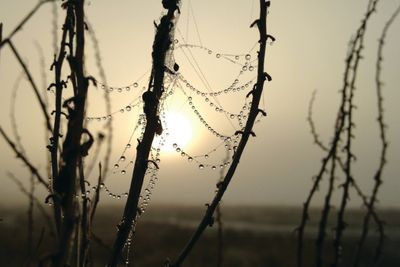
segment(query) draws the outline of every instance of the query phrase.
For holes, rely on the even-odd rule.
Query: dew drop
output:
[[[245,58],[246,60],[250,60],[251,59],[251,55],[250,54],[246,54]]]
[[[212,50],[208,50],[208,54],[212,54]]]
[[[239,56],[237,54],[235,57],[236,60],[239,60]]]
[[[220,58],[222,56],[220,54],[216,54],[216,58]]]
[[[125,175],[126,173],[125,169],[124,171],[123,169],[121,172],[122,175]]]
[[[120,113],[124,113],[124,109],[120,109]]]
[[[193,158],[192,157],[188,157],[188,161],[191,162],[193,161]]]
[[[181,152],[181,150],[178,146],[178,148],[176,148],[176,152],[179,152],[177,153]]]
[[[118,88],[117,90],[120,94],[122,92],[122,88]]]
[[[207,159],[210,157],[208,156],[210,155],[206,154],[203,156]]]
[[[138,83],[136,81],[133,85],[135,88],[138,87]]]
[[[120,161],[125,161],[126,159],[126,157],[125,156],[121,156],[120,159]]]
[[[254,69],[254,67],[253,66],[249,66],[249,71],[253,71]]]
[[[115,169],[118,169],[119,167],[118,163],[117,165],[116,163],[114,166]]]
[[[242,71],[247,71],[247,66],[243,66],[242,69]]]
[[[126,146],[126,148],[130,148],[131,146],[131,144],[129,142]]]
[[[231,114],[230,117],[230,119],[234,119],[235,118],[234,114]]]
[[[202,164],[201,164],[199,165],[199,169],[202,169],[200,170],[204,169],[204,165]]]
[[[126,106],[126,109],[128,112],[131,111],[131,106]]]
[[[177,148],[178,145],[175,143],[173,144],[173,148]]]

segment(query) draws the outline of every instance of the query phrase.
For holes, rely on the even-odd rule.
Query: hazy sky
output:
[[[311,178],[318,170],[323,154],[313,143],[306,120],[309,101],[314,90],[318,90],[314,113],[314,119],[322,140],[328,144],[333,132],[333,124],[337,111],[347,45],[366,9],[367,0],[341,1],[307,1],[282,0],[273,2],[268,19],[268,30],[278,40],[267,48],[266,68],[274,80],[265,86],[264,105],[269,116],[255,126],[257,137],[250,140],[236,174],[224,199],[226,203],[286,205],[302,205],[311,185]],[[186,0],[182,5],[176,36],[180,44],[188,43],[202,46],[208,49],[190,48],[213,90],[229,86],[235,79],[242,67],[217,57],[217,53],[239,55],[242,62],[245,54],[250,53],[255,58],[256,49],[251,50],[258,40],[257,31],[248,27],[258,15],[258,0],[220,0],[216,1]],[[117,1],[93,0],[86,5],[87,17],[96,34],[109,86],[124,88],[144,76],[139,82],[139,89],[146,85],[151,64],[151,47],[154,34],[153,22],[159,19],[162,9],[159,0],[135,1],[121,0]],[[355,116],[357,127],[354,145],[358,158],[353,174],[368,195],[373,182],[373,175],[378,165],[379,135],[376,120],[376,105],[374,81],[377,41],[385,22],[400,3],[398,0],[381,1],[369,25],[356,93],[357,112]],[[396,48],[400,46],[400,21],[396,21],[390,30],[384,53],[383,73],[386,117],[390,142],[387,165],[384,173],[379,205],[383,206],[400,207],[398,193],[400,189],[399,171],[400,153],[400,123],[398,102],[400,78],[399,71],[400,54]],[[219,171],[201,170],[178,153],[162,152],[159,180],[155,186],[152,200],[156,203],[178,203],[203,204],[211,199]],[[53,75],[49,70],[53,56],[52,5],[44,6],[13,40],[30,67],[38,84],[42,86],[39,46],[44,50],[47,84],[51,83]],[[31,160],[45,173],[46,157],[43,122],[27,81],[22,81],[18,90],[16,116],[22,141]],[[168,101],[166,110],[175,110],[192,123],[192,140],[183,150],[192,155],[204,155],[218,144],[218,140],[204,129],[184,97],[181,89],[177,86],[176,92]],[[0,140],[0,175],[1,179],[0,196],[2,203],[13,202],[26,199],[6,176],[7,171],[13,172],[25,182],[30,176],[2,139]],[[0,125],[11,134],[9,111],[12,88],[21,70],[9,50],[5,48],[1,51],[0,68],[1,97],[0,104],[2,113]],[[136,109],[122,114],[117,112],[113,117],[115,138],[112,165],[117,162],[137,121],[138,113]],[[8,34],[37,1],[0,0],[0,20],[3,24],[3,37]],[[236,122],[227,123],[228,119],[207,106],[204,99],[195,95],[193,102],[207,122],[225,135],[232,135],[238,127]],[[175,56],[183,74],[196,88],[206,90],[195,74],[182,49],[176,49]],[[115,194],[128,191],[132,169],[126,168],[127,174],[122,176],[119,171],[107,178],[106,184]],[[102,116],[105,112],[101,89],[90,88],[88,116]],[[128,92],[112,93],[112,110],[117,111],[136,99],[141,94],[133,88]],[[233,113],[240,113],[246,92],[217,98],[224,108]],[[88,39],[86,51],[88,73],[100,79],[94,59],[93,43]],[[225,156],[223,147],[207,159],[202,158],[206,163],[219,165]],[[89,122],[88,128],[94,133],[103,129],[103,122]],[[239,78],[239,83],[245,83],[252,79],[255,73],[247,72]],[[134,157],[135,141],[125,155],[129,160]],[[324,183],[314,204],[321,204]],[[360,202],[352,191],[352,205],[358,206]],[[65,12],[58,7],[59,26]],[[103,201],[118,202],[104,197]],[[95,173],[88,179],[95,181]],[[341,195],[338,188],[334,194]],[[180,82],[188,93],[184,83]]]

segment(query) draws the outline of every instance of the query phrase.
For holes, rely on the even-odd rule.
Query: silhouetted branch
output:
[[[135,222],[138,210],[138,204],[140,193],[142,189],[143,182],[148,166],[148,161],[151,148],[157,129],[159,121],[158,111],[161,97],[163,92],[166,56],[172,42],[171,37],[173,33],[175,20],[175,12],[178,8],[179,0],[172,0],[170,1],[163,1],[163,6],[168,9],[167,14],[162,17],[158,26],[154,40],[152,53],[153,63],[152,71],[148,89],[142,96],[144,103],[144,112],[146,116],[146,124],[142,140],[137,147],[137,151],[128,198],[125,207],[123,216],[119,225],[117,236],[114,244],[112,253],[108,263],[108,267],[115,267],[120,259],[122,251],[131,230]]]
[[[94,30],[91,24],[87,20],[89,37],[90,37],[92,41],[95,54],[96,65],[98,69],[101,81],[105,85],[107,85],[107,80],[105,72],[103,66],[100,52],[99,43]],[[107,146],[105,154],[104,163],[103,180],[105,180],[107,176],[111,154],[113,137],[113,129],[112,120],[108,119],[105,126],[107,130]],[[103,96],[105,100],[106,106],[106,114],[112,114],[110,96],[107,90],[104,90]],[[89,172],[88,175],[89,177]]]
[[[377,97],[378,115],[377,121],[379,126],[381,146],[380,160],[378,168],[374,176],[375,183],[370,200],[367,204],[369,208],[364,218],[363,226],[361,236],[358,243],[355,259],[354,266],[355,267],[359,266],[360,257],[361,251],[369,231],[369,225],[370,217],[373,216],[372,212],[377,199],[378,190],[383,182],[381,177],[386,161],[386,157],[388,145],[386,134],[386,127],[384,117],[382,87],[381,75],[382,71],[383,51],[386,36],[390,27],[400,12],[400,5],[392,15],[385,25],[380,36],[377,54],[375,81]],[[384,237],[382,224],[378,219],[378,229],[380,233],[380,239],[376,251],[374,259],[375,263],[378,260],[381,253],[383,239]]]
[[[206,228],[212,224],[213,219],[213,215],[223,196],[235,172],[241,157],[252,131],[253,126],[259,112],[259,105],[264,85],[265,79],[271,80],[265,74],[264,69],[265,55],[267,36],[267,29],[266,25],[267,15],[267,10],[270,5],[270,1],[260,0],[260,14],[258,26],[260,37],[258,59],[258,65],[257,82],[252,95],[253,97],[249,115],[244,129],[241,134],[241,138],[236,151],[233,156],[233,160],[223,180],[219,185],[218,190],[211,204],[209,204],[205,214],[190,240],[189,241],[178,257],[170,266],[177,267],[181,265],[192,250]]]
[[[47,112],[47,108],[43,100],[38,88],[35,83],[31,74],[28,68],[24,62],[16,48],[13,44],[11,40],[6,40],[8,41],[3,41],[5,42],[9,45],[12,51],[23,69],[24,73],[25,73],[37,99],[39,103],[41,109],[44,116],[47,129],[48,129],[51,133],[52,129],[50,122],[51,121],[48,113]]]
[[[32,198],[36,205],[38,209],[41,213],[45,219],[48,225],[48,229],[49,228],[52,235],[54,235],[54,233],[52,221],[50,217],[42,205],[42,201],[40,200],[31,193],[25,187],[12,173],[8,172],[7,175],[9,178],[10,179],[17,185],[21,192],[30,198]]]
[[[323,213],[320,223],[319,236],[317,244],[322,246],[323,239],[326,225],[325,221],[329,211],[329,200],[333,189],[332,185],[335,174],[334,163],[338,160],[339,144],[342,135],[345,135],[345,144],[343,148],[346,158],[344,164],[345,181],[342,186],[343,192],[340,207],[338,212],[336,230],[334,242],[334,258],[332,267],[337,267],[341,253],[341,240],[346,224],[344,221],[344,215],[349,195],[349,188],[353,180],[351,169],[355,156],[352,152],[352,148],[353,130],[355,126],[353,122],[353,111],[355,107],[353,103],[354,93],[358,67],[359,63],[362,58],[361,53],[363,49],[363,44],[367,23],[370,17],[375,10],[376,5],[379,0],[370,0],[368,4],[368,8],[359,28],[357,30],[356,35],[350,43],[349,52],[346,59],[345,70],[343,78],[343,87],[341,92],[342,96],[335,126],[335,130],[333,139],[325,157],[323,158],[321,167],[318,173],[314,178],[314,182],[310,192],[304,204],[302,217],[298,230],[297,261],[297,266],[301,267],[302,265],[304,232],[309,216],[308,210],[312,199],[319,186],[324,174],[327,170],[327,164],[332,160],[332,166],[330,176],[330,183]],[[321,265],[321,258],[322,248],[317,253],[316,259],[317,263]],[[312,128],[312,120],[309,115],[309,121]],[[315,140],[315,128],[312,132]]]
[[[312,96],[310,100],[309,105],[307,120],[309,124],[312,136],[314,140],[314,143],[322,149],[322,150],[327,151],[328,151],[328,148],[320,141],[318,133],[317,133],[314,121],[312,117],[313,111],[313,106],[315,101],[316,95],[316,91],[313,91]]]
[[[7,143],[16,154],[17,158],[21,159],[21,160],[28,168],[32,174],[36,177],[39,182],[43,184],[46,188],[48,188],[48,184],[43,178],[40,174],[36,167],[31,163],[25,155],[21,153],[13,142],[4,131],[2,127],[0,125],[0,133],[3,137]]]
[[[39,10],[42,5],[48,2],[52,2],[56,0],[40,0],[36,5],[22,20],[16,27],[9,35],[8,37],[7,37],[3,40],[2,41],[0,37],[0,50],[5,44],[5,43],[12,39],[12,38],[17,32],[23,28],[23,27],[35,13]]]
[[[353,54],[352,75],[349,86],[349,96],[347,100],[347,109],[345,114],[347,117],[347,128],[346,130],[347,134],[346,139],[347,141],[344,147],[346,156],[345,169],[345,174],[346,178],[343,187],[343,193],[337,219],[336,232],[334,243],[335,250],[334,255],[334,259],[332,267],[338,266],[340,258],[342,254],[341,239],[342,241],[343,232],[347,225],[344,220],[344,215],[347,203],[349,199],[349,188],[353,178],[351,170],[352,163],[355,159],[352,149],[353,130],[355,126],[353,122],[353,112],[355,108],[353,103],[355,86],[358,70],[359,63],[362,58],[361,53],[364,47],[364,36],[366,31],[367,23],[372,13],[376,11],[376,6],[379,0],[371,0],[367,11],[358,30],[350,51]]]

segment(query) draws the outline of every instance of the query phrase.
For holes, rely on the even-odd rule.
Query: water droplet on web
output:
[[[235,57],[236,60],[239,60],[239,56],[237,54]]]
[[[124,171],[123,169],[121,172],[122,175],[125,175],[126,173],[125,169]]]
[[[212,50],[208,50],[208,54],[212,54]]]
[[[216,166],[212,166],[212,170],[216,170]]]
[[[121,156],[120,159],[120,161],[125,161],[126,159],[126,157],[125,156]]]
[[[249,71],[253,71],[254,69],[254,67],[253,66],[249,66]]]
[[[247,71],[247,66],[243,66],[242,69],[243,71]]]
[[[126,106],[126,109],[128,112],[131,111],[131,106]]]
[[[199,165],[199,169],[202,169],[200,170],[204,169],[204,165],[202,164],[201,164]]]
[[[251,59],[251,55],[250,54],[246,54],[245,58],[246,60],[250,60]]]
[[[138,87],[138,83],[136,81],[133,85],[135,88]]]
[[[220,58],[222,56],[220,54],[216,54],[216,58]]]
[[[209,155],[207,154],[206,153],[204,157],[207,159],[209,158]]]
[[[193,158],[192,157],[188,157],[188,161],[191,162],[193,161]]]
[[[234,114],[231,114],[230,117],[230,119],[234,119],[235,118]]]
[[[124,109],[120,109],[120,113],[124,113]]]
[[[131,146],[131,144],[129,142],[126,146],[126,148],[130,148]]]
[[[119,167],[118,163],[117,165],[116,163],[114,166],[115,169],[118,169]]]
[[[117,91],[121,93],[122,92],[122,88],[118,88]]]
[[[177,148],[177,144],[175,142],[173,145],[173,148]]]

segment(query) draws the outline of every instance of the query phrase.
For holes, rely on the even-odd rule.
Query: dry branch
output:
[[[260,46],[258,56],[258,65],[257,82],[253,90],[252,95],[253,97],[249,115],[246,125],[243,131],[241,131],[241,138],[239,144],[233,157],[233,160],[223,180],[219,185],[218,190],[211,204],[209,204],[205,214],[193,235],[181,253],[171,265],[175,267],[181,266],[186,258],[192,250],[206,228],[212,224],[213,220],[213,215],[223,196],[238,166],[242,154],[250,136],[255,134],[252,131],[254,123],[259,113],[259,105],[264,86],[264,82],[266,79],[271,80],[269,75],[264,70],[265,54],[267,39],[267,29],[266,24],[267,12],[270,5],[270,1],[260,0],[260,16],[257,24],[260,36],[259,42]]]

